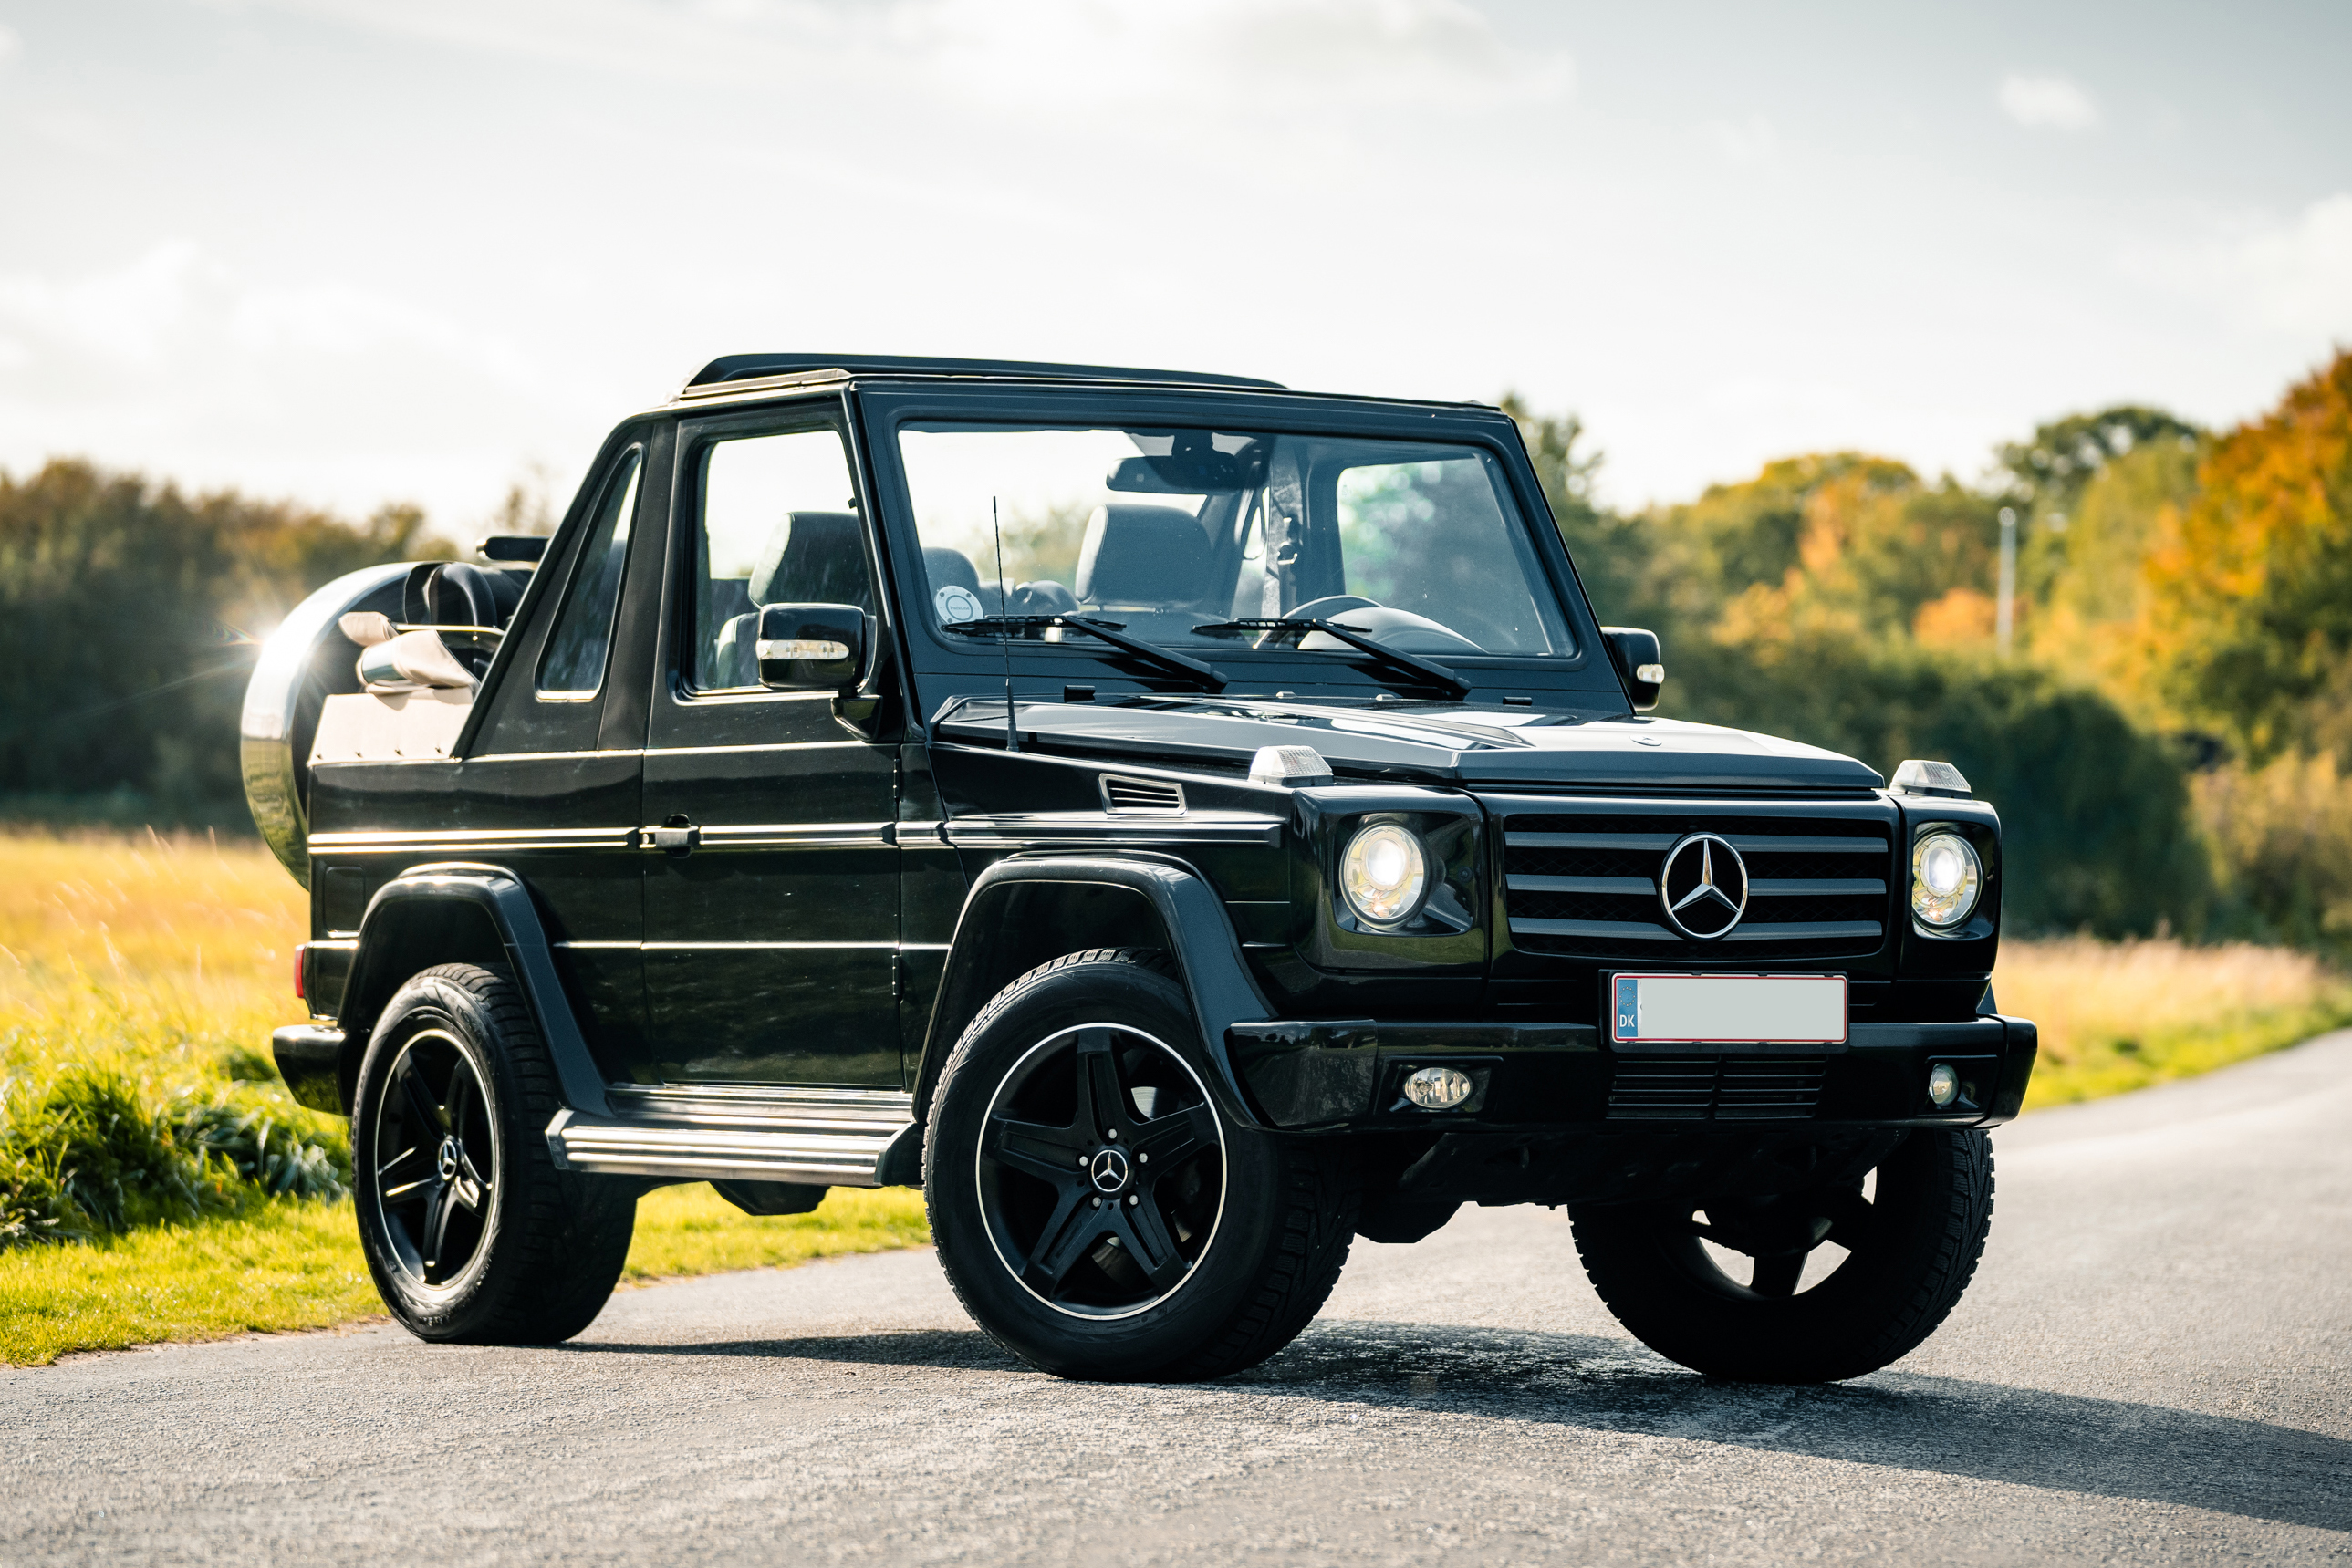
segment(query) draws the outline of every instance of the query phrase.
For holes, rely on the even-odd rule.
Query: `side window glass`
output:
[[[601,690],[618,603],[642,465],[642,448],[629,448],[608,482],[600,507],[577,557],[538,670],[537,690],[541,698],[584,701]]]
[[[760,605],[821,602],[855,605],[872,613],[876,601],[846,452],[838,432],[824,429],[718,440],[703,447],[699,515],[696,528],[691,685],[700,691],[757,687],[756,622]]]

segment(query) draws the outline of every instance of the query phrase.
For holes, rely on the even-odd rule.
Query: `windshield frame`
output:
[[[913,501],[898,444],[903,426],[940,423],[1028,428],[1188,428],[1387,441],[1475,449],[1486,455],[1531,549],[1531,591],[1549,591],[1574,649],[1566,654],[1445,653],[1443,660],[1483,688],[1544,693],[1549,705],[1622,711],[1624,691],[1604,652],[1597,622],[1512,421],[1498,410],[1282,392],[866,383],[852,391],[875,497],[893,563],[888,591],[898,597],[898,624],[914,676],[924,676],[918,712],[931,713],[950,695],[976,695],[992,676],[1001,697],[1008,660],[1017,685],[1057,699],[1061,685],[1130,689],[1145,695],[1176,695],[1182,686],[1090,638],[1054,643],[950,635],[914,601],[927,592]],[[1237,692],[1282,689],[1325,698],[1402,697],[1393,672],[1381,672],[1367,659],[1334,653],[1249,646],[1239,642],[1211,655]]]

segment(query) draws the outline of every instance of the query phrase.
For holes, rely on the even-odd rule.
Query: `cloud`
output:
[[[2096,104],[2085,89],[2064,75],[2030,75],[2012,71],[2002,78],[1998,90],[1998,101],[2002,111],[2019,125],[2032,129],[2051,129],[2071,131],[2095,128],[2102,119]]]
[[[911,93],[1022,101],[1065,114],[1075,104],[1145,100],[1192,106],[1244,99],[1257,106],[1412,103],[1480,107],[1497,99],[1556,98],[1573,88],[1573,64],[1564,53],[1524,54],[1510,47],[1483,14],[1463,0],[894,0],[882,5],[820,0],[211,0],[228,8],[293,12],[383,35],[679,80],[866,89],[901,101]]]
[[[4,24],[0,24],[0,67],[12,62],[20,56],[23,50],[21,37]]]
[[[1735,164],[1754,165],[1769,162],[1779,151],[1779,139],[1772,123],[1765,117],[1757,113],[1739,122],[1710,121],[1701,128],[1727,160]]]
[[[173,239],[113,269],[62,280],[37,274],[0,274],[0,370],[9,373],[0,393],[43,392],[52,413],[153,391],[175,393],[195,385],[223,396],[278,402],[294,389],[363,371],[373,377],[394,362],[426,376],[527,393],[541,390],[522,357],[501,340],[478,334],[408,303],[341,284],[313,283],[290,287],[255,283],[186,239]]]
[[[2336,336],[2352,334],[2352,193],[2338,193],[2314,202],[2290,221],[2240,220],[2217,224],[2209,237],[2183,246],[2141,248],[2125,253],[2121,264],[2126,274],[2165,291],[2205,299],[2243,323],[2263,329]]]

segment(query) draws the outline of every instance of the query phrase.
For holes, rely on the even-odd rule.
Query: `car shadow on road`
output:
[[[2352,1441],[2271,1424],[1951,1377],[1888,1371],[1848,1384],[1796,1388],[1714,1382],[1671,1364],[1628,1340],[1418,1323],[1324,1320],[1266,1364],[1209,1385],[1243,1396],[1317,1399],[1378,1409],[1429,1411],[1699,1442],[2219,1511],[2335,1531],[2352,1528]],[[894,1333],[674,1344],[574,1343],[578,1352],[798,1359],[831,1363],[1019,1372],[1023,1367],[974,1330],[929,1330]]]

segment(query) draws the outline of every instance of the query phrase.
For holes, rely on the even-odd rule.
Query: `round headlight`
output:
[[[1364,827],[1349,841],[1342,855],[1339,871],[1339,888],[1349,907],[1362,919],[1378,926],[1402,923],[1419,908],[1427,884],[1427,857],[1417,837],[1405,828],[1387,822]]]
[[[1947,831],[1925,834],[1915,842],[1912,855],[1911,907],[1920,922],[1931,927],[1944,929],[1958,925],[1972,914],[1979,901],[1982,879],[1980,862],[1973,846],[1965,838]]]

